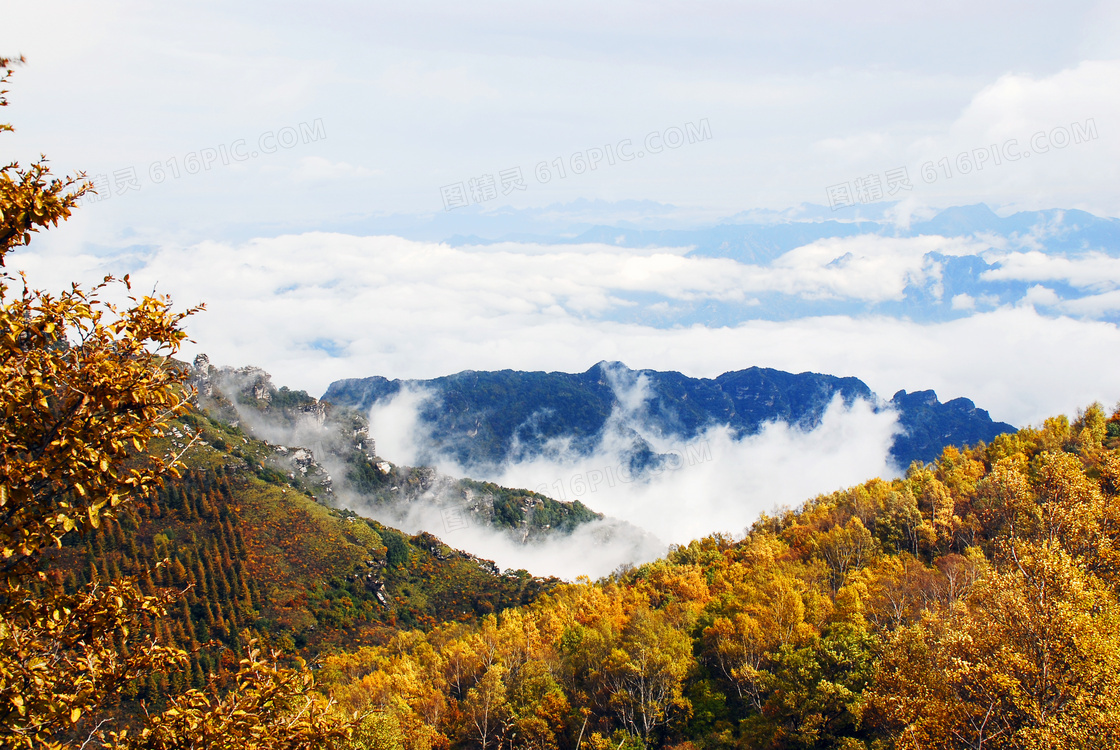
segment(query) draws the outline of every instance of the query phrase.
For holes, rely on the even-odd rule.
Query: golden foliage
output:
[[[6,605],[0,617],[0,739],[6,747],[26,748],[65,747],[57,738],[83,718],[95,713],[130,680],[144,677],[151,672],[181,666],[186,657],[180,650],[167,648],[141,632],[143,619],[164,616],[166,600],[143,596],[128,582],[117,581],[104,585],[94,585],[74,596],[32,596],[11,587],[4,591]]]
[[[174,314],[167,298],[130,297],[131,307],[121,310],[99,298],[110,280],[88,292],[75,286],[57,298],[24,286],[21,296],[9,298],[7,284],[0,280],[0,404],[5,412],[0,441],[0,572],[14,572],[74,528],[95,526],[127,498],[146,494],[171,467],[143,451],[151,438],[158,435],[168,419],[189,409],[184,372],[169,359],[186,336],[177,325],[194,310]]]
[[[333,747],[351,734],[354,720],[325,714],[326,704],[310,696],[310,674],[280,669],[260,660],[255,652],[242,664],[232,691],[223,696],[192,689],[174,700],[164,713],[150,714],[137,734],[101,729],[114,718],[103,710],[117,702],[127,682],[156,671],[186,665],[188,655],[159,642],[169,599],[142,594],[132,580],[94,581],[76,593],[64,594],[38,569],[44,551],[72,530],[93,528],[125,506],[155,489],[175,465],[147,454],[148,442],[161,434],[169,419],[189,409],[184,370],[170,359],[186,337],[179,324],[200,307],[177,314],[166,297],[130,296],[122,308],[102,299],[119,282],[129,292],[128,277],[117,283],[110,278],[87,292],[76,285],[57,296],[29,288],[24,278],[20,294],[10,295],[12,276],[0,276],[0,490],[0,746],[18,748],[90,747],[107,733],[111,743],[135,748],[240,747]],[[30,243],[33,232],[64,220],[88,185],[77,178],[52,179],[43,159],[24,171],[16,163],[0,167],[0,266],[11,249]]]
[[[601,581],[561,586],[528,608],[507,611],[480,624],[398,636],[393,643],[354,655],[331,657],[324,676],[331,693],[348,709],[377,708],[390,726],[403,728],[408,748],[569,747],[584,750],[626,747],[763,748],[1076,748],[1120,745],[1120,579],[1115,571],[1120,539],[1120,455],[1107,430],[1120,433],[1120,413],[1107,420],[1091,407],[1072,425],[1062,417],[975,448],[949,449],[931,466],[914,465],[903,479],[880,480],[811,500],[799,511],[761,519],[740,542],[716,536],[673,549],[668,557]],[[547,680],[548,690],[519,687],[528,675]]]
[[[173,698],[165,711],[149,716],[139,732],[131,733],[127,730],[109,733],[111,746],[128,750],[177,750],[189,748],[205,748],[209,750],[325,750],[347,747],[353,731],[347,722],[332,721],[331,704],[313,691],[313,680],[310,672],[284,669],[275,664],[278,654],[273,654],[271,659],[264,659],[259,649],[251,648],[247,658],[241,660],[234,688],[222,696],[212,685],[208,690],[193,689]]]

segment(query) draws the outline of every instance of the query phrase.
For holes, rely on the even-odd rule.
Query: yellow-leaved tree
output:
[[[69,533],[96,527],[176,474],[175,463],[149,454],[147,446],[172,419],[190,409],[186,370],[171,359],[186,338],[180,323],[200,307],[177,313],[166,296],[133,296],[128,279],[108,278],[87,291],[76,284],[56,295],[30,288],[25,277],[0,273],[0,582],[0,746],[15,748],[120,747],[143,748],[342,748],[352,734],[353,720],[340,716],[314,692],[308,674],[281,668],[252,648],[231,689],[221,695],[214,686],[173,696],[163,714],[148,715],[142,726],[130,730],[115,725],[112,709],[127,682],[156,670],[177,670],[189,662],[186,652],[158,644],[151,624],[167,614],[168,598],[142,595],[134,580],[95,581],[72,595],[55,588],[41,570],[44,553]],[[81,196],[92,188],[82,177],[53,178],[44,156],[25,170],[17,162],[0,166],[0,268],[11,251],[29,244],[34,234],[67,218]],[[18,60],[0,58],[0,87],[7,83]],[[115,306],[104,297],[121,288],[128,303]],[[6,106],[6,89],[0,88],[0,106]],[[0,133],[13,128],[0,122]]]

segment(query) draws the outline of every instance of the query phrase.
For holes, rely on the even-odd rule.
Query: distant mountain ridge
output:
[[[494,372],[467,371],[429,380],[389,380],[381,376],[334,381],[323,396],[324,401],[366,410],[397,395],[404,388],[420,388],[433,395],[420,406],[419,418],[431,432],[430,459],[445,457],[465,467],[487,467],[539,455],[554,438],[568,439],[573,449],[589,454],[600,441],[609,419],[619,405],[618,386],[635,387],[641,378],[646,389],[640,425],[659,434],[690,440],[712,426],[727,425],[738,438],[757,433],[766,422],[779,421],[804,429],[816,428],[832,400],[838,395],[847,406],[861,398],[881,408],[897,408],[903,432],[896,437],[890,456],[902,469],[913,461],[932,462],[947,445],[965,446],[1016,430],[1012,425],[996,422],[966,397],[941,403],[933,391],[898,392],[886,403],[859,379],[805,372],[798,374],[756,367],[725,373],[713,379],[688,377],[680,373],[630,369],[620,363],[600,362],[584,373],[502,371]],[[641,469],[660,460],[648,443],[635,431],[631,467]]]
[[[997,236],[1013,239],[1032,237],[1043,243],[1048,254],[1064,254],[1098,250],[1113,255],[1120,253],[1120,220],[1073,209],[1053,209],[1019,212],[1002,218],[985,204],[948,207],[928,219],[902,227],[888,217],[871,215],[848,218],[837,212],[832,216],[761,221],[751,217],[733,217],[711,226],[670,229],[656,229],[610,225],[593,225],[569,236],[531,232],[509,233],[492,238],[456,235],[445,240],[452,245],[477,244],[481,245],[512,241],[557,244],[599,243],[633,248],[654,247],[691,247],[690,255],[729,258],[745,263],[766,264],[786,252],[822,239],[851,237],[867,234],[900,237],[938,235],[946,237]]]

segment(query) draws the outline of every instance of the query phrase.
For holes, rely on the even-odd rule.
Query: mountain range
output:
[[[710,427],[726,426],[737,439],[758,433],[766,423],[780,421],[806,431],[817,426],[833,400],[838,398],[847,406],[862,398],[878,409],[896,409],[900,428],[890,452],[900,469],[915,461],[932,462],[946,445],[963,446],[1016,430],[1012,425],[997,422],[966,397],[941,403],[933,391],[898,392],[888,401],[880,398],[860,379],[807,372],[796,374],[758,367],[725,373],[715,378],[692,378],[680,373],[630,369],[620,363],[601,362],[582,373],[502,371],[494,372],[467,371],[429,380],[390,380],[380,376],[334,381],[323,396],[325,402],[366,411],[410,389],[425,394],[418,411],[418,422],[426,432],[424,460],[448,459],[467,469],[492,467],[505,461],[519,461],[543,454],[559,441],[585,456],[602,443],[609,429],[621,429],[630,442],[630,469],[641,470],[671,458],[656,452],[649,438],[695,439]]]
[[[793,249],[822,239],[848,237],[864,234],[903,237],[937,235],[945,237],[983,236],[1025,240],[1032,236],[1051,253],[1066,254],[1101,248],[1120,248],[1120,220],[1071,209],[1024,211],[1001,217],[985,204],[948,207],[927,218],[902,226],[885,211],[861,214],[806,212],[802,215],[761,216],[756,212],[744,212],[707,227],[657,229],[596,224],[567,237],[547,233],[513,232],[491,238],[475,235],[454,235],[446,240],[453,245],[482,245],[500,242],[602,243],[628,247],[689,247],[692,255],[731,258],[743,263],[764,264]]]

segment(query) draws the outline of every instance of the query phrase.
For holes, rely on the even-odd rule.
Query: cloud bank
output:
[[[599,359],[707,378],[752,365],[859,377],[881,395],[932,388],[945,400],[966,395],[999,420],[1023,425],[1100,400],[1109,406],[1120,399],[1120,332],[1114,323],[1094,319],[1094,308],[1115,305],[1117,275],[1113,259],[1096,253],[1062,259],[942,237],[894,238],[871,236],[825,240],[794,249],[766,267],[686,255],[683,248],[630,249],[604,245],[519,245],[459,247],[401,239],[316,233],[230,244],[213,242],[98,255],[57,250],[11,257],[36,285],[55,289],[72,279],[94,281],[107,272],[131,272],[135,289],[170,293],[182,306],[204,300],[209,308],[189,322],[188,358],[203,350],[218,364],[263,366],[281,384],[318,394],[334,379],[374,375],[424,379],[468,369],[584,371]],[[678,451],[683,466],[655,477],[626,482],[618,471],[622,443],[606,441],[592,456],[578,456],[559,443],[546,458],[504,464],[481,478],[584,503],[611,518],[569,537],[531,548],[484,528],[446,529],[445,498],[436,495],[404,508],[356,508],[411,532],[426,529],[501,566],[562,575],[607,573],[620,564],[655,558],[669,545],[718,531],[739,534],[760,512],[892,472],[886,458],[896,421],[859,403],[847,409],[835,403],[818,429],[803,433],[778,423],[741,442],[715,428],[686,446],[670,436],[645,435],[660,451]],[[978,252],[998,262],[992,276],[1032,284],[1012,303],[954,297],[959,319],[923,324],[884,314],[809,316],[778,321],[746,319],[730,326],[628,323],[612,319],[619,310],[634,310],[639,321],[659,305],[706,304],[777,291],[799,300],[840,297],[875,305],[917,288],[938,295],[942,271],[929,254],[945,259]],[[371,416],[380,454],[398,463],[415,463],[424,439],[414,415],[422,394],[406,393]],[[641,388],[632,383],[613,434],[640,429]],[[1054,291],[1060,284],[1088,289],[1089,296],[1066,300]],[[462,467],[443,465],[448,474],[463,475]]]
[[[431,378],[467,369],[584,371],[598,360],[621,361],[634,368],[677,370],[696,378],[754,365],[859,377],[884,398],[899,390],[935,389],[943,400],[966,395],[999,420],[1023,425],[1100,400],[1110,407],[1120,396],[1113,373],[1120,371],[1120,332],[1114,324],[1093,319],[1100,309],[1116,306],[1115,289],[1066,303],[1041,281],[1058,278],[1080,285],[1095,276],[1098,290],[1117,279],[1114,261],[1094,255],[1071,261],[1005,255],[1001,274],[1037,282],[1022,298],[998,307],[983,299],[955,299],[959,319],[923,324],[884,314],[806,316],[780,321],[746,319],[728,326],[681,325],[657,312],[684,301],[699,305],[752,297],[754,290],[783,289],[807,299],[818,297],[892,298],[914,280],[936,291],[939,276],[923,255],[933,247],[947,256],[974,249],[972,244],[944,238],[888,238],[869,236],[818,242],[790,252],[768,267],[743,265],[727,259],[685,257],[680,249],[631,249],[602,245],[514,245],[458,248],[391,237],[362,237],[318,233],[256,240],[240,244],[211,243],[100,255],[60,250],[13,255],[10,265],[27,270],[34,285],[58,288],[73,279],[92,281],[109,272],[132,272],[135,288],[169,293],[181,306],[205,301],[208,309],[187,324],[194,343],[185,354],[206,351],[215,363],[263,365],[279,383],[318,394],[334,379],[380,374],[392,378]],[[619,311],[631,311],[638,322],[619,322]]]

